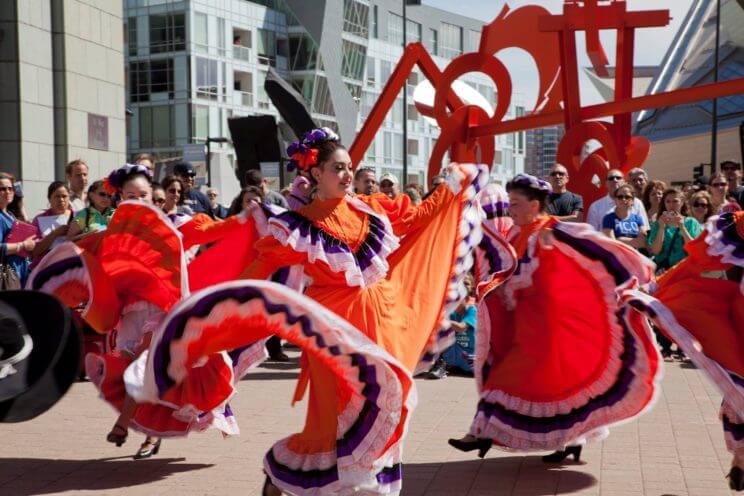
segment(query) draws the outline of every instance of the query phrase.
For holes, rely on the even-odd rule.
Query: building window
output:
[[[135,102],[151,101],[153,94],[166,94],[168,99],[173,98],[173,83],[174,79],[173,72],[173,61],[170,59],[165,59],[146,62],[132,62],[129,66],[129,78],[130,101]]]
[[[175,107],[170,105],[160,105],[162,106],[142,107],[138,108],[139,118],[139,128],[140,148],[161,148],[175,146]]]
[[[343,56],[342,63],[342,76],[356,80],[362,81],[364,72],[364,68],[366,57],[366,47],[362,45],[345,40],[342,40],[342,52]]]
[[[392,163],[392,132],[384,132],[383,138],[383,159],[385,163]]]
[[[480,31],[468,30],[468,39],[467,50],[471,52],[475,52],[479,50],[480,45],[481,33]]]
[[[226,53],[226,34],[225,19],[221,18],[217,18],[217,42],[218,52],[219,56],[224,57]]]
[[[262,29],[258,29],[258,44],[257,48],[258,60],[260,64],[265,65],[276,66],[276,56],[277,52],[276,43],[276,32],[274,31]]]
[[[388,12],[388,42],[398,45],[403,45],[403,17],[392,12]]]
[[[196,51],[204,53],[208,52],[208,18],[206,14],[198,13],[194,13],[194,25],[193,42],[196,46]]]
[[[382,83],[386,84],[389,79],[390,79],[392,71],[392,67],[391,62],[385,60],[381,60],[380,63],[380,78]]]
[[[151,53],[157,53],[179,51],[185,50],[185,41],[186,37],[185,22],[185,14],[149,15],[149,22],[150,48]]]
[[[422,38],[422,29],[421,24],[407,19],[406,26],[406,32],[407,44],[421,42]]]
[[[372,57],[367,56],[365,71],[366,73],[366,85],[370,87],[375,87],[376,84],[375,59]]]
[[[378,32],[378,7],[377,5],[373,5],[373,11],[371,19],[371,31],[372,37],[376,39],[379,37]]]
[[[209,107],[194,105],[192,108],[192,129],[191,136],[193,140],[206,140],[209,133]]]
[[[313,112],[329,116],[335,116],[335,113],[328,86],[327,79],[323,76],[317,75],[314,89],[315,90],[312,108]]]
[[[289,54],[290,68],[292,71],[313,70],[317,67],[317,44],[306,34],[294,35],[289,38]]]
[[[128,52],[130,56],[137,56],[137,17],[129,17],[127,23],[127,38]]]
[[[219,84],[218,61],[195,56],[195,81],[196,97],[200,98],[217,99]]]
[[[455,58],[459,56],[463,53],[463,28],[458,26],[453,25],[446,23],[441,23],[440,32],[441,37],[440,42],[440,55],[446,58]]]
[[[407,154],[411,156],[416,156],[416,158],[419,154],[419,143],[418,139],[408,139],[407,142]]]
[[[368,38],[369,34],[369,6],[362,3],[356,0],[344,0],[344,21],[343,30],[348,33],[364,38]]]
[[[431,55],[438,55],[438,31],[435,29],[429,29],[429,36],[428,49]]]

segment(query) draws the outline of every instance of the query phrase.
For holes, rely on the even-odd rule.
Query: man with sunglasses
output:
[[[183,185],[184,190],[182,193],[184,197],[184,203],[190,207],[196,213],[205,213],[214,219],[214,214],[209,200],[206,195],[194,187],[197,173],[192,164],[188,162],[179,162],[174,165],[173,174],[180,179]]]
[[[581,222],[583,213],[583,201],[582,197],[567,190],[567,185],[569,181],[569,175],[567,170],[563,165],[557,164],[551,168],[548,180],[552,187],[553,192],[549,195],[548,200],[547,212],[562,221],[573,222]]]
[[[728,160],[721,163],[721,170],[728,180],[729,191],[739,205],[744,205],[744,185],[742,185],[742,167],[739,163],[729,160]]]
[[[614,169],[610,169],[606,176],[606,184],[608,195],[595,201],[590,207],[588,213],[586,222],[594,227],[597,231],[602,232],[602,222],[606,214],[614,211],[616,207],[614,196],[617,189],[625,182],[623,174],[620,170]],[[641,217],[645,226],[649,225],[647,214],[644,206],[642,202],[639,198],[635,197],[630,212]]]

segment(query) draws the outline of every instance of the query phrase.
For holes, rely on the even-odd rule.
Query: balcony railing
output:
[[[233,45],[233,58],[247,62],[251,62],[251,49],[247,47],[240,45]]]
[[[234,94],[233,99],[234,104],[243,106],[252,107],[254,99],[253,93],[240,91],[238,90],[234,90]]]

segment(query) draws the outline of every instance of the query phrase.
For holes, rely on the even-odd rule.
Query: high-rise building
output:
[[[227,119],[234,116],[264,114],[279,116],[262,88],[268,67],[273,67],[303,95],[316,123],[337,129],[345,143],[351,143],[384,87],[403,51],[403,19],[399,0],[328,0],[321,2],[301,0],[125,0],[130,109],[134,112],[130,128],[129,153],[154,152],[161,157],[182,155],[185,145],[203,143],[207,137],[229,137]],[[402,92],[365,156],[364,164],[375,168],[379,174],[390,171],[402,178],[403,153],[408,153],[409,179],[423,182],[428,158],[439,129],[425,122],[416,110],[411,97],[414,87],[423,78],[418,70],[408,79],[408,139],[403,143]],[[407,42],[423,41],[441,68],[460,54],[477,50],[483,22],[425,6],[411,6],[407,13]],[[523,169],[525,138],[522,132],[497,137],[497,159],[493,171],[498,181]],[[230,175],[235,153],[228,143],[211,147],[216,150],[223,177]],[[495,104],[494,86],[485,75],[475,74],[463,78]],[[523,114],[523,108],[514,106],[508,116]]]
[[[560,142],[564,134],[564,129],[562,125],[530,130],[526,132],[527,146],[525,161],[525,172],[541,178],[547,177],[551,168],[555,165],[558,148]]]
[[[125,93],[122,45],[122,0],[2,0],[0,4],[0,89],[0,170],[11,173],[23,182],[26,211],[32,216],[47,206],[46,191],[50,181],[64,179],[64,167],[67,162],[79,158],[88,162],[91,179],[100,177],[125,161]]]

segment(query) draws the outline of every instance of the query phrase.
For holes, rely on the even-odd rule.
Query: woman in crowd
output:
[[[661,200],[664,192],[667,188],[666,184],[662,181],[655,180],[648,183],[644,190],[642,200],[648,216],[649,223],[652,223],[657,220],[661,204]]]
[[[710,180],[708,190],[712,198],[713,208],[715,214],[720,214],[724,212],[734,212],[742,209],[742,207],[736,203],[735,199],[731,196],[729,188],[728,180],[725,174],[720,172],[713,175]]]
[[[165,192],[165,201],[162,207],[163,211],[170,217],[175,216],[194,216],[193,210],[185,204],[184,190],[183,185],[180,179],[174,176],[168,176],[162,180],[162,187]]]
[[[100,180],[92,183],[89,187],[87,196],[88,206],[75,215],[67,233],[68,240],[76,240],[83,235],[93,232],[101,231],[106,229],[113,215],[114,211],[111,205],[111,194],[104,188],[104,181]]]
[[[29,273],[29,254],[34,250],[37,238],[33,234],[26,236],[15,242],[9,242],[8,239],[14,226],[18,220],[9,209],[9,205],[14,201],[14,177],[6,173],[0,173],[0,263],[13,270],[20,286],[24,286]]]
[[[657,220],[652,223],[647,242],[650,251],[657,266],[657,272],[662,272],[677,264],[687,256],[684,248],[684,244],[698,237],[702,231],[702,225],[693,217],[686,216],[686,207],[682,193],[674,187],[664,191]]]
[[[642,217],[631,212],[634,198],[634,190],[632,186],[626,184],[617,188],[614,194],[616,209],[603,217],[603,230],[604,234],[625,244],[637,249],[644,248],[646,244],[647,228],[644,224]]]
[[[37,236],[40,240],[36,245],[33,251],[34,265],[52,248],[65,241],[68,230],[74,216],[73,212],[70,205],[70,194],[67,186],[64,182],[58,181],[54,181],[49,186],[47,192],[47,197],[49,202],[50,208],[41,213],[34,218],[32,223],[37,230]]]
[[[228,217],[236,215],[242,212],[253,203],[260,205],[264,203],[265,197],[261,188],[254,186],[246,186],[241,191],[233,200],[228,210]]]
[[[405,194],[393,200],[381,195],[351,197],[352,172],[350,155],[330,129],[315,130],[305,142],[295,144],[294,160],[299,168],[308,171],[318,191],[313,202],[297,211],[284,211],[268,218],[268,235],[257,241],[255,258],[243,275],[249,279],[265,279],[282,267],[301,265],[311,283],[304,296],[266,281],[247,281],[211,288],[201,293],[191,305],[211,324],[197,333],[180,331],[198,324],[194,319],[184,321],[175,332],[154,344],[156,352],[170,356],[167,370],[150,361],[153,373],[178,384],[182,369],[200,361],[206,353],[237,347],[275,333],[303,347],[302,371],[294,399],[300,401],[309,386],[308,413],[304,430],[276,443],[263,460],[267,476],[263,494],[273,495],[281,493],[348,494],[362,490],[369,494],[388,494],[401,490],[401,445],[412,406],[413,383],[411,375],[422,356],[429,360],[451,343],[451,329],[446,318],[466,295],[461,283],[471,261],[470,252],[477,241],[478,222],[473,200],[489,175],[484,167],[452,164],[446,167],[447,179],[420,207],[414,208]]]
[[[744,386],[744,354],[740,338],[744,335],[744,282],[741,269],[744,265],[744,211],[709,217],[702,235],[687,243],[685,248],[689,256],[658,279],[652,296],[634,291],[627,295],[629,304],[647,316],[685,352],[695,364],[709,376],[724,397],[721,412],[726,446],[733,457],[729,479],[731,489],[744,491]],[[722,280],[714,275],[723,272],[728,274],[727,280]]]
[[[163,210],[163,206],[166,201],[166,195],[165,191],[163,187],[160,183],[153,181],[151,186],[152,188],[152,201],[153,205]]]
[[[691,195],[688,203],[690,214],[703,226],[709,218],[715,214],[711,195],[706,191],[698,191]]]
[[[509,209],[515,225],[509,234],[511,246],[490,228],[483,231],[500,249],[488,249],[491,275],[505,271],[495,284],[479,284],[480,305],[476,353],[476,382],[480,396],[476,414],[466,437],[449,440],[452,446],[463,451],[477,450],[482,458],[492,445],[518,451],[558,450],[542,459],[546,462],[560,462],[570,455],[578,462],[583,442],[606,436],[608,426],[634,418],[648,410],[660,385],[659,359],[652,337],[640,319],[629,322],[616,294],[618,290],[636,283],[648,283],[652,276],[652,266],[648,260],[630,247],[596,232],[586,224],[560,222],[544,213],[551,188],[548,182],[521,173],[508,183]]]

